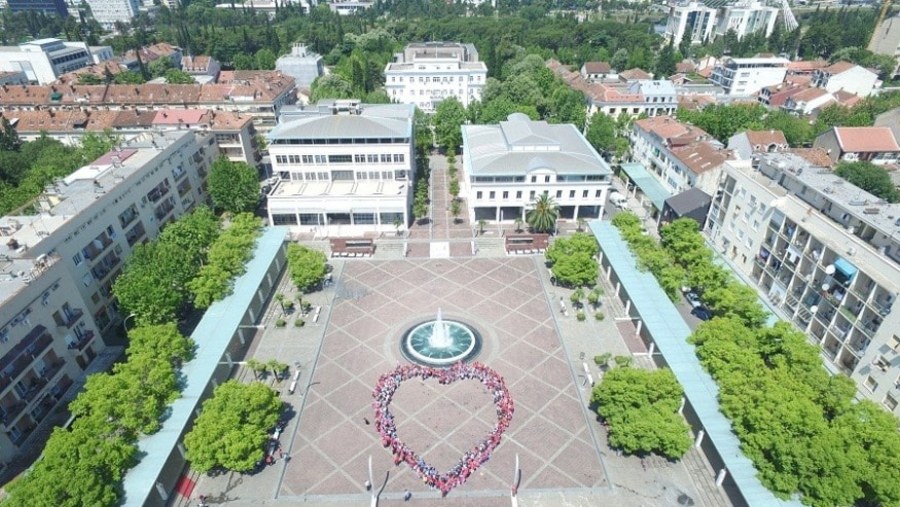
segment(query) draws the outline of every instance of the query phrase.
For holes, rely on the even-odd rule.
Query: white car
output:
[[[609,201],[615,206],[620,209],[625,209],[627,204],[627,198],[622,194],[614,191],[609,194]]]

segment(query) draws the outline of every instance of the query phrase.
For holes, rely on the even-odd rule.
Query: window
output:
[[[299,216],[301,225],[321,225],[320,219],[320,215],[315,213],[300,213]]]
[[[311,155],[302,155],[302,160],[304,164],[312,164],[313,162],[313,156]]]
[[[529,197],[530,199],[534,199],[536,194],[537,193],[533,190],[531,191],[530,192]]]
[[[504,199],[504,200],[509,198],[509,192],[507,191],[503,191],[502,194],[502,199]]]
[[[602,194],[602,190],[599,190],[599,189],[595,191],[595,198],[600,198]]]
[[[350,155],[340,154],[342,155],[329,155],[328,158],[329,163],[336,164],[341,164],[350,163],[353,161],[353,157]]]
[[[301,157],[298,155],[289,155],[288,158],[289,164],[300,164]]]
[[[871,392],[873,392],[877,389],[878,385],[878,384],[874,378],[868,375],[864,383],[865,387]]]
[[[546,175],[544,178],[544,182],[547,183],[549,183],[551,178],[550,175]]]
[[[569,194],[569,198],[572,199],[576,198],[575,197],[575,190],[570,190]]]
[[[377,163],[378,161],[378,155],[373,154],[369,154],[368,156],[367,154],[367,162],[370,163]]]
[[[403,154],[394,154],[393,157],[393,161],[396,163],[401,163],[405,162],[405,155]]]
[[[556,197],[557,199],[562,198],[562,190],[557,190],[556,195]]]
[[[489,199],[493,200],[495,197],[496,192],[494,191],[490,191],[489,194]]]
[[[294,214],[273,214],[272,217],[273,225],[297,225],[297,216]]]
[[[354,179],[354,175],[353,171],[333,171],[331,177],[332,181],[349,181]]]
[[[354,157],[354,162],[359,164],[360,163],[365,163],[366,161],[366,156],[363,154],[355,154]]]
[[[883,403],[888,410],[892,412],[897,408],[898,404],[897,400],[889,394],[885,396]]]
[[[316,165],[317,164],[325,164],[326,162],[326,156],[324,155],[315,155],[314,157]]]
[[[536,176],[532,176],[531,178],[531,182],[534,183],[536,183],[536,178],[537,178]]]
[[[517,191],[516,194],[516,199],[521,199],[522,197],[522,191]]]
[[[476,198],[477,200],[481,200],[483,197],[483,192],[481,191],[477,191],[476,194]]]
[[[587,190],[583,190],[582,194],[582,198],[587,198],[589,194],[589,191]]]
[[[83,258],[81,253],[80,252],[75,254],[72,258],[73,261],[76,266],[80,265],[83,261]]]
[[[390,154],[382,154],[381,153],[380,158],[381,163],[390,163],[392,158]]]
[[[368,225],[375,224],[375,213],[353,213],[352,218],[354,224],[359,225]]]
[[[368,179],[367,177],[367,173],[363,171],[361,172],[357,172],[356,175],[356,179],[359,180],[364,180]]]

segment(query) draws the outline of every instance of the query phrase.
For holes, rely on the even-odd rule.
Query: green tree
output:
[[[554,277],[563,285],[572,287],[591,286],[595,285],[598,272],[598,265],[597,260],[584,252],[575,252],[573,254],[561,257],[554,263],[551,269]]]
[[[78,84],[83,85],[98,85],[103,84],[103,79],[99,76],[95,74],[89,73],[83,73],[78,76]]]
[[[323,252],[299,245],[292,244],[288,246],[287,259],[292,281],[299,290],[303,292],[309,292],[319,285],[324,278],[327,272],[327,258]]]
[[[163,77],[165,78],[167,84],[197,84],[193,76],[186,72],[178,69],[170,69],[166,71]]]
[[[557,220],[559,216],[559,208],[555,201],[545,193],[535,197],[531,204],[531,208],[526,213],[526,220],[533,231],[540,233],[549,233],[555,231]]]
[[[342,77],[336,74],[328,74],[315,79],[311,86],[311,94],[310,101],[314,103],[324,99],[344,99],[351,98],[353,94],[350,84]]]
[[[591,401],[597,412],[609,425],[609,443],[629,454],[657,453],[669,458],[680,458],[687,452],[692,443],[688,425],[678,412],[683,394],[683,390],[670,370],[666,369],[649,371],[628,367],[617,367],[606,373],[601,383],[592,390]]]
[[[140,355],[152,357],[161,361],[167,361],[174,366],[190,360],[194,352],[194,344],[191,339],[181,334],[175,323],[166,323],[161,325],[138,327],[129,330],[128,335],[129,344],[127,354],[129,358]]]
[[[118,73],[115,77],[115,84],[142,84],[146,82],[143,76],[139,73],[131,71],[125,71]]]
[[[214,302],[220,300],[231,293],[232,280],[244,272],[246,264],[252,256],[254,246],[262,224],[260,219],[252,214],[244,212],[233,217],[227,229],[212,243],[207,255],[207,261],[199,270],[196,276],[187,284],[192,295],[195,308],[207,308]]]
[[[676,64],[677,64],[674,47],[671,40],[668,44],[664,45],[658,54],[654,71],[656,76],[660,78],[665,78],[674,74],[676,70]]]
[[[462,140],[461,127],[466,120],[466,112],[459,100],[452,96],[441,101],[436,108],[433,120],[438,145],[448,152],[457,150],[461,144]]]
[[[208,190],[213,204],[216,210],[233,213],[247,212],[255,210],[259,202],[260,190],[257,172],[247,164],[243,162],[234,162],[229,160],[224,156],[220,156],[212,165],[208,179]]]
[[[750,327],[757,327],[763,324],[767,318],[767,314],[760,304],[755,290],[748,286],[736,281],[732,280],[724,285],[711,288],[704,292],[703,299],[715,315],[725,317],[734,317],[741,320]]]
[[[243,384],[231,379],[216,388],[212,398],[205,401],[191,431],[185,436],[186,456],[194,470],[204,473],[220,466],[230,470],[242,472],[249,471],[263,458],[270,431],[276,425],[284,406],[275,391],[258,382]]]
[[[853,184],[874,195],[892,203],[900,202],[900,193],[894,185],[887,171],[869,162],[860,161],[858,162],[841,162],[835,170],[836,174]]]
[[[576,253],[584,253],[591,257],[595,257],[599,251],[599,246],[595,237],[591,234],[583,233],[579,232],[567,237],[560,237],[556,238],[546,251],[545,255],[550,265],[554,264],[563,257],[570,256]]]
[[[599,111],[592,115],[588,127],[585,137],[590,144],[600,153],[607,153],[614,154],[618,151],[617,136],[617,128],[615,119]]]
[[[13,151],[18,151],[21,147],[21,142],[16,131],[5,116],[0,118],[0,151],[4,152]]]
[[[274,70],[277,57],[272,50],[265,48],[261,48],[254,54],[255,68],[259,70]]]

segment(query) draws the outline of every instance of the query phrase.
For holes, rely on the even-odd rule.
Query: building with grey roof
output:
[[[481,94],[487,80],[487,68],[484,62],[479,61],[478,53],[473,44],[468,44],[445,42],[410,43],[402,53],[396,54],[393,62],[389,62],[385,68],[385,91],[393,101],[414,104],[426,112],[434,112],[438,103],[449,97],[455,97],[466,108],[472,102],[481,100]]]
[[[0,46],[0,71],[9,72],[21,72],[25,74],[29,82],[40,84],[48,84],[54,82],[60,75],[89,66],[94,62],[90,49],[85,42],[70,42],[52,38],[31,41],[14,46]]]
[[[324,235],[356,235],[374,231],[382,232],[406,229],[410,222],[411,190],[416,171],[414,148],[414,106],[407,104],[370,105],[348,100],[331,100],[305,107],[288,107],[283,110],[278,125],[268,134],[270,159],[278,180],[268,195],[268,213],[271,224],[294,226],[299,230]]]
[[[515,113],[498,125],[466,125],[462,126],[463,144],[463,177],[461,195],[467,199],[469,217],[473,223],[479,220],[512,223],[518,219],[524,220],[526,211],[537,196],[544,194],[554,199],[559,206],[561,219],[600,218],[609,189],[612,170],[572,124],[555,125],[532,120],[522,113]]]
[[[173,130],[164,134],[144,134],[49,186],[37,200],[33,212],[0,217],[0,426],[0,469],[39,443],[57,405],[74,396],[87,369],[106,348],[105,340],[118,335],[122,319],[111,289],[133,247],[157,236],[164,225],[205,200],[202,189],[209,166],[218,154],[213,135]]]
[[[278,58],[276,62],[276,70],[280,71],[284,74],[294,78],[298,88],[302,88],[309,89],[313,81],[324,73],[324,63],[321,55],[309,50],[303,43],[296,43],[293,46],[290,54],[284,55]]]
[[[714,245],[732,265],[764,295],[781,317],[806,333],[810,341],[820,346],[824,364],[833,373],[847,375],[856,382],[860,398],[868,398],[900,416],[900,312],[892,312],[900,293],[900,205],[885,203],[824,169],[814,167],[800,157],[790,153],[761,154],[759,170],[749,170],[727,163],[722,175],[720,190],[711,206],[706,231]]]

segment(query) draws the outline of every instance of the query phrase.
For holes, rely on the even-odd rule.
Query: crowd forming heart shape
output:
[[[499,445],[502,435],[508,427],[514,411],[514,405],[502,376],[490,368],[480,363],[475,362],[467,364],[460,362],[448,368],[435,368],[417,365],[400,365],[380,377],[373,392],[375,417],[375,427],[381,437],[383,446],[392,450],[395,466],[405,461],[426,485],[441,491],[444,497],[454,488],[464,483],[468,477],[490,458],[491,454]],[[448,385],[456,381],[476,379],[491,393],[496,407],[497,422],[486,438],[464,454],[454,467],[446,473],[440,473],[432,466],[428,464],[403,442],[398,438],[396,424],[389,406],[396,391],[403,381],[418,378],[424,380],[434,378],[442,385]]]

